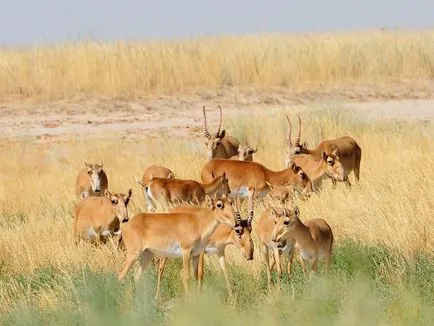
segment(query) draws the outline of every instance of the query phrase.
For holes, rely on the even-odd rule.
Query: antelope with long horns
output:
[[[205,106],[203,106],[204,128],[205,143],[207,150],[208,156],[208,160],[215,158],[221,158],[228,159],[238,154],[238,149],[240,144],[239,140],[231,136],[227,136],[225,129],[221,130],[222,120],[222,110],[219,104],[218,106],[220,114],[220,118],[218,127],[217,131],[213,134],[210,133],[208,129],[206,115]]]

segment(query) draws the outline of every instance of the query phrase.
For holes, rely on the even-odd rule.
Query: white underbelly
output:
[[[231,188],[231,192],[229,193],[228,197],[235,198],[235,196],[238,196],[238,198],[248,198],[249,196],[249,190],[247,186],[243,186],[235,188]],[[266,189],[259,192],[254,196],[256,196],[260,198],[262,198],[266,196],[269,190],[267,187]]]
[[[212,245],[213,246],[206,246],[205,249],[205,253],[208,255],[215,255],[217,252],[217,247]]]
[[[157,256],[173,258],[178,258],[182,257],[182,251],[181,247],[178,243],[174,243],[169,246],[163,249],[162,250],[161,248],[149,250]]]

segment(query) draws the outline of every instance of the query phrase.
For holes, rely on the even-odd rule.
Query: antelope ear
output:
[[[104,192],[104,196],[110,199],[111,198],[111,194],[109,190],[107,189],[105,189]]]
[[[167,177],[167,178],[174,179],[175,177],[173,172],[170,172],[168,176]]]
[[[132,190],[133,189],[129,188],[128,193],[128,199],[131,198],[132,194]]]
[[[85,168],[89,166],[91,164],[89,164],[85,161],[83,161],[83,167]]]
[[[337,148],[333,150],[332,155],[337,156],[339,155],[338,150]]]
[[[272,206],[271,208],[271,213],[275,219],[276,218],[277,218],[278,215],[276,211]]]
[[[294,213],[297,218],[299,218],[300,213],[299,210],[298,206],[295,206],[294,209]]]
[[[103,167],[103,162],[101,160],[100,166],[102,170]]]
[[[223,128],[223,130],[221,130],[220,134],[217,136],[221,139],[224,138],[226,134],[226,132]]]

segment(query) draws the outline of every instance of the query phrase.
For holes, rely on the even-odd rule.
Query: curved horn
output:
[[[240,225],[241,224],[242,220],[239,209],[238,200],[238,190],[235,197],[235,213],[236,221],[237,225]]]
[[[218,106],[220,114],[220,118],[218,128],[216,132],[216,137],[219,137],[221,128],[222,120],[222,110],[219,104]]]
[[[251,226],[254,215],[254,204],[253,204],[255,192],[255,188],[253,188],[253,190],[249,199],[249,210],[247,222],[249,226],[250,225]]]
[[[286,116],[288,123],[289,126],[287,134],[286,143],[288,146],[292,146],[291,137],[291,130],[292,128],[290,120],[287,114]]]
[[[204,125],[204,135],[208,138],[210,138],[211,137],[208,130],[206,117],[205,106],[204,104],[203,109]]]
[[[299,115],[297,114],[298,119],[299,123],[299,126],[298,135],[295,142],[296,146],[299,146],[300,145],[301,131],[301,119]]]

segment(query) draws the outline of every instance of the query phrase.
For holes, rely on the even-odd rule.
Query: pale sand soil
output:
[[[252,114],[256,116],[280,109],[289,112],[301,112],[307,109],[317,109],[332,104],[342,109],[354,110],[360,118],[391,120],[421,120],[430,124],[434,118],[434,87],[426,87],[421,89],[412,90],[407,88],[384,92],[374,88],[353,89],[341,89],[330,92],[292,93],[282,90],[263,92],[248,90],[223,89],[216,91],[198,91],[192,95],[166,96],[151,99],[129,100],[94,98],[55,102],[48,104],[34,104],[23,102],[14,102],[0,105],[0,137],[16,140],[29,137],[40,142],[64,140],[70,138],[109,135],[128,138],[157,137],[164,133],[174,136],[189,137],[199,137],[202,132],[202,106],[206,105],[210,110],[208,117],[209,123],[215,125],[218,120],[217,103],[222,106],[225,120],[241,114]]]

